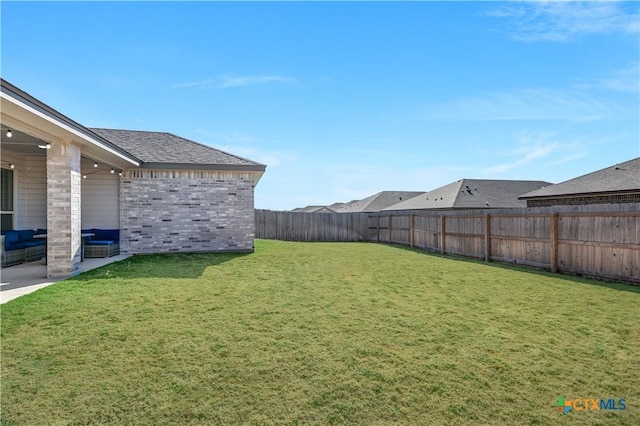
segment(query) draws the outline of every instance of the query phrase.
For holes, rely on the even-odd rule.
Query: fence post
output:
[[[484,226],[484,230],[485,252],[485,262],[490,262],[491,253],[491,249],[490,244],[491,246],[490,235],[490,214],[485,214]]]
[[[414,214],[410,214],[410,247],[414,247],[414,228],[415,216]]]
[[[392,215],[389,215],[388,220],[388,243],[391,243],[392,241],[392,236],[391,238],[392,230]]]
[[[440,251],[443,256],[445,253],[445,229],[446,223],[445,216],[444,214],[440,216]]]
[[[376,216],[377,222],[377,233],[376,242],[380,243],[380,216]]]
[[[559,213],[553,213],[551,217],[551,230],[550,245],[550,266],[551,272],[556,273],[557,271],[557,262],[558,254],[557,256],[558,240],[558,223]]]

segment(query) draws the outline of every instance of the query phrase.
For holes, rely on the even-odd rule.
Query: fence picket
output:
[[[386,241],[424,249],[473,257],[481,259],[525,264],[556,271],[640,284],[640,203],[615,205],[561,206],[552,208],[504,209],[473,211],[413,211],[374,213],[310,213],[255,210],[255,234],[257,238],[297,241]]]

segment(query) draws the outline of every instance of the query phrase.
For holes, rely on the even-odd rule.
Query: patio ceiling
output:
[[[0,120],[2,131],[2,151],[26,155],[46,155],[46,150],[37,147],[47,142],[54,144],[64,140],[71,141],[81,147],[82,156],[122,169],[139,166],[139,161],[132,156],[81,125],[56,111],[2,79],[2,90],[0,94]],[[6,137],[6,129],[11,129],[13,135],[10,139]]]
[[[3,155],[12,155],[20,157],[25,156],[31,156],[42,157],[42,161],[46,161],[47,150],[39,147],[46,145],[46,141],[37,138],[28,134],[8,127],[3,125],[0,125],[1,138],[0,151]],[[84,158],[88,158],[92,161],[100,161],[99,159],[87,156],[83,150],[82,157]],[[8,130],[11,130],[12,137],[7,137]]]
[[[46,156],[46,150],[38,147],[38,145],[45,145],[46,142],[30,135],[11,128],[12,138],[7,138],[7,131],[10,129],[5,125],[0,126],[1,132],[1,148],[3,154],[7,154],[37,156]]]

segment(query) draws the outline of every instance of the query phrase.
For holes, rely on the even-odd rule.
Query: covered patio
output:
[[[87,268],[81,268],[81,228],[100,228],[119,229],[119,175],[123,170],[140,165],[137,159],[105,139],[39,101],[2,79],[0,112],[2,187],[2,230],[46,229],[46,262],[31,262],[38,265],[29,265],[30,274],[35,274],[47,279],[60,279],[72,276]],[[7,274],[13,274],[12,268],[2,268],[3,284]],[[14,272],[28,268],[13,267]]]

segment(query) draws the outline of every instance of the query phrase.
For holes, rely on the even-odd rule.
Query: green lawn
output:
[[[364,243],[300,243],[257,241],[254,255],[175,255],[134,257],[57,284],[2,305],[2,425],[97,424],[309,424],[345,423],[356,424],[640,424],[640,289],[467,260],[446,258],[392,246]],[[568,398],[626,398],[626,411],[573,411],[565,416],[551,407],[559,395]]]

